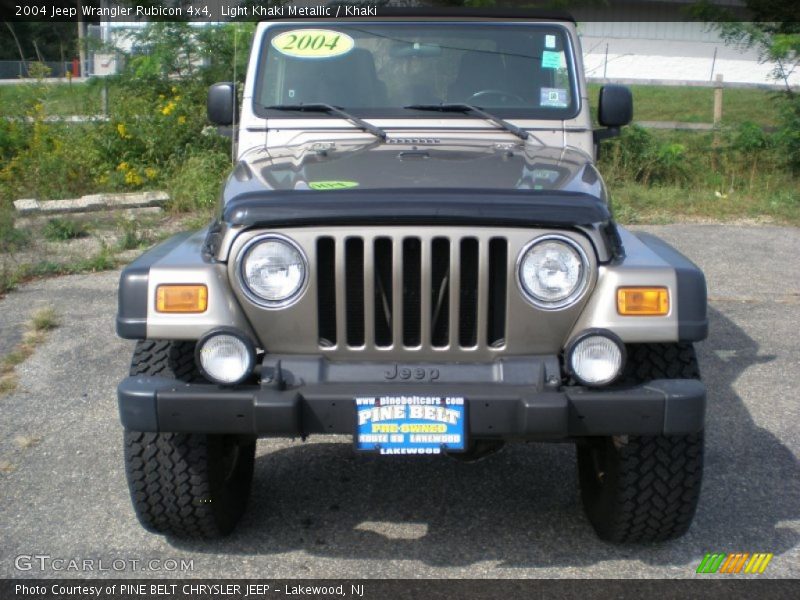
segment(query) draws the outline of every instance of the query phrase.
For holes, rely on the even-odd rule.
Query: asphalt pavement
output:
[[[37,307],[54,306],[62,323],[18,370],[19,388],[0,400],[0,577],[166,577],[367,578],[692,577],[705,552],[774,552],[765,576],[800,578],[800,413],[797,392],[800,387],[800,228],[686,224],[646,227],[678,247],[704,269],[709,283],[711,330],[709,340],[698,345],[701,368],[709,392],[705,478],[698,513],[689,534],[676,541],[653,545],[615,546],[598,540],[580,508],[574,446],[567,444],[515,444],[481,462],[466,464],[443,458],[356,456],[346,437],[259,441],[253,494],[245,517],[231,537],[216,542],[183,542],[149,534],[140,527],[131,508],[122,463],[122,432],[117,415],[115,386],[126,374],[134,343],[114,337],[117,272],[61,277],[26,284],[0,301],[0,333],[16,338]]]

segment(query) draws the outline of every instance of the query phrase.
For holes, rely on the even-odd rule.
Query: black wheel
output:
[[[230,533],[244,512],[249,494],[254,467],[255,439],[237,436],[184,433],[159,433],[124,431],[124,450],[126,473],[134,509],[141,524],[150,531],[181,538],[216,538]],[[194,344],[190,342],[143,341],[136,345],[130,374],[160,375],[190,382],[204,381],[194,363]]]
[[[586,438],[577,444],[579,480],[584,509],[599,538],[619,543],[662,541],[679,537],[687,531],[692,521],[700,494],[703,465],[703,431],[691,435],[669,436],[623,436]],[[695,352],[691,344],[642,344],[628,346],[628,362],[622,378],[623,383],[637,383],[666,378],[700,378]]]

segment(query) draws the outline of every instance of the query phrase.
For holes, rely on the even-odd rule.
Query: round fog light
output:
[[[567,363],[569,371],[580,384],[591,386],[599,386],[611,383],[619,376],[622,371],[625,361],[624,345],[618,337],[610,332],[588,332],[582,335],[572,342],[567,352]]]
[[[224,385],[234,385],[240,383],[252,372],[255,360],[255,352],[251,341],[239,332],[227,331],[215,331],[206,335],[198,342],[196,354],[197,363],[204,376],[212,382]]]

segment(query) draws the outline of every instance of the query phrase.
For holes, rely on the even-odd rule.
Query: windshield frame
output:
[[[507,22],[481,21],[433,20],[419,21],[405,20],[371,21],[317,20],[305,22],[279,22],[266,28],[261,38],[255,85],[251,102],[252,111],[255,116],[265,119],[341,120],[334,115],[321,113],[299,113],[295,115],[267,108],[259,102],[259,92],[262,88],[272,38],[282,32],[299,28],[320,28],[386,26],[406,26],[425,27],[446,26],[469,27],[484,27],[488,24],[495,27],[558,29],[563,37],[566,65],[570,84],[571,104],[563,109],[483,107],[494,115],[508,120],[551,121],[567,121],[579,116],[583,107],[574,43],[570,30],[562,23],[554,21]],[[434,119],[441,121],[472,118],[482,121],[482,117],[455,113],[431,112],[407,110],[401,106],[393,107],[366,108],[343,106],[349,113],[365,119],[417,120]]]

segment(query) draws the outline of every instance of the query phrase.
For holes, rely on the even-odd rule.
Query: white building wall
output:
[[[714,28],[703,22],[665,20],[677,17],[676,8],[655,5],[641,10],[635,15],[636,21],[590,20],[580,21],[581,15],[577,13],[579,31],[582,37],[584,60],[587,76],[614,79],[653,79],[657,80],[710,81],[718,74],[722,74],[726,82],[757,84],[777,84],[770,74],[777,65],[760,61],[758,51],[726,45]],[[789,77],[790,85],[800,85],[800,73],[796,73]],[[631,19],[632,12],[620,12],[619,17]],[[603,13],[603,19],[613,17],[612,13]],[[588,20],[594,16],[590,13],[582,15]]]

